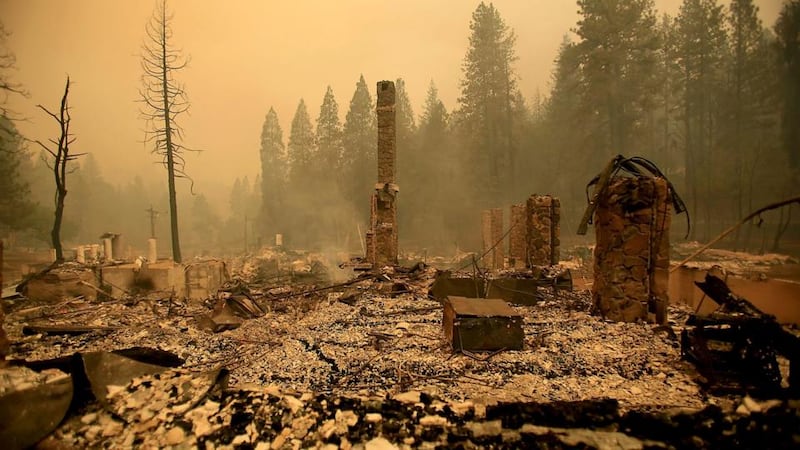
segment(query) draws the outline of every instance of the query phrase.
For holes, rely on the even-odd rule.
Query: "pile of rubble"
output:
[[[379,295],[380,287],[389,283],[367,278],[340,292],[325,292],[269,301],[265,296],[258,299],[266,312],[261,317],[244,321],[238,328],[213,335],[198,326],[196,318],[209,311],[207,306],[166,300],[142,301],[132,305],[110,302],[88,305],[80,302],[47,307],[42,318],[29,322],[50,324],[54,330],[78,322],[98,329],[81,334],[22,334],[24,310],[11,313],[8,321],[13,343],[11,358],[30,360],[57,358],[74,353],[133,347],[147,347],[170,351],[185,359],[187,365],[202,370],[224,362],[231,367],[231,386],[278,384],[298,391],[323,391],[354,395],[363,391],[392,392],[415,388],[453,400],[482,397],[510,400],[575,400],[607,396],[619,399],[623,406],[660,405],[699,407],[704,404],[690,372],[680,360],[678,344],[670,334],[656,333],[647,325],[606,322],[588,314],[589,298],[585,292],[543,292],[544,300],[533,306],[513,306],[514,311],[524,317],[525,349],[502,352],[488,357],[454,352],[444,340],[441,324],[442,312],[440,303],[426,298],[426,280],[408,284],[411,291],[393,298]],[[676,309],[672,316],[679,317],[682,312]]]
[[[476,353],[450,347],[442,328],[442,304],[429,296],[437,271],[421,264],[412,268],[371,272],[338,284],[309,280],[307,284],[282,284],[264,277],[261,261],[235,263],[234,282],[207,302],[192,302],[157,295],[96,302],[72,298],[57,304],[20,305],[5,318],[12,343],[9,359],[16,365],[29,365],[96,352],[140,347],[170,352],[184,361],[181,368],[139,377],[125,384],[107,386],[107,398],[73,407],[72,414],[47,440],[72,446],[142,446],[271,448],[366,444],[368,448],[388,448],[393,445],[498,446],[518,447],[536,443],[560,447],[579,445],[607,447],[611,441],[634,449],[659,443],[701,446],[712,438],[703,424],[710,414],[727,418],[723,429],[736,428],[739,419],[761,424],[765,408],[787,421],[797,421],[797,404],[782,402],[741,410],[741,398],[709,396],[698,387],[695,367],[681,360],[680,346],[676,336],[691,311],[671,305],[669,327],[654,327],[641,323],[615,323],[590,315],[590,293],[539,287],[536,304],[511,306],[515,314],[523,318],[523,350]],[[236,318],[236,327],[209,329],[203,321],[218,310]],[[688,424],[689,431],[676,434],[663,431]]]
[[[106,407],[95,405],[70,419],[45,441],[73,447],[93,446],[101,442],[108,448],[154,447],[163,448],[352,448],[383,449],[421,447],[430,448],[509,448],[532,447],[561,448],[702,448],[720,445],[726,448],[751,448],[765,438],[776,447],[791,447],[800,423],[797,403],[779,401],[761,404],[748,398],[745,403],[752,409],[731,417],[716,406],[690,412],[673,410],[656,414],[639,412],[621,413],[614,399],[549,403],[513,402],[485,405],[471,401],[448,402],[418,391],[410,391],[391,396],[339,396],[323,394],[288,392],[273,386],[256,390],[213,390],[208,377],[194,377],[181,371],[170,372],[138,378],[114,390]]]

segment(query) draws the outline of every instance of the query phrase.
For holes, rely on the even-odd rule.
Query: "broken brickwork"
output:
[[[499,208],[496,208],[482,211],[482,229],[483,251],[484,256],[482,259],[484,266],[491,269],[502,269],[504,265],[503,232],[503,210]]]
[[[377,122],[378,132],[377,169],[378,181],[372,201],[371,228],[374,250],[372,260],[367,249],[367,260],[377,266],[397,265],[398,243],[396,197],[399,190],[395,182],[396,146],[395,95],[395,87],[392,81],[380,81],[377,85]]]
[[[510,210],[510,220],[511,228],[509,236],[509,264],[515,268],[525,268],[527,264],[527,234],[526,205],[523,203],[511,205]]]
[[[595,216],[596,244],[594,255],[594,280],[592,291],[594,309],[604,317],[615,321],[630,322],[641,321],[666,323],[667,290],[668,286],[670,208],[668,199],[669,189],[666,181],[661,178],[627,178],[619,177],[612,180],[599,200]]]
[[[527,201],[527,256],[529,266],[546,266],[558,264],[560,256],[560,200],[549,195],[539,195],[533,194]]]

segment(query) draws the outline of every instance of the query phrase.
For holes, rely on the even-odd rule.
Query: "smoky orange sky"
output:
[[[429,80],[434,80],[448,111],[456,107],[462,62],[467,49],[470,18],[479,1],[449,0],[236,0],[232,1],[170,0],[167,5],[173,13],[174,44],[191,57],[190,65],[176,76],[185,86],[192,104],[190,115],[181,120],[187,145],[204,151],[187,157],[187,170],[196,180],[199,193],[230,185],[235,177],[249,176],[251,181],[259,171],[260,132],[267,110],[274,106],[280,118],[286,140],[298,100],[303,97],[315,122],[327,84],[333,87],[343,120],[360,73],[365,76],[373,96],[377,80],[404,78],[416,115],[420,112]],[[0,0],[0,17],[11,35],[7,43],[17,58],[17,70],[11,75],[31,93],[29,98],[11,97],[9,107],[28,119],[17,125],[26,138],[45,140],[56,133],[55,125],[34,106],[39,103],[56,110],[67,74],[71,77],[72,129],[78,139],[73,151],[93,152],[109,183],[125,183],[137,174],[150,181],[164,173],[153,170],[155,158],[143,143],[144,121],[139,117],[140,49],[155,2],[138,0]],[[515,65],[522,93],[529,99],[538,91],[548,93],[550,74],[559,44],[579,18],[574,0],[498,0],[493,2],[505,21],[516,32],[518,60]],[[756,0],[764,24],[771,28],[781,7],[781,0]],[[658,12],[677,13],[681,0],[656,0]]]

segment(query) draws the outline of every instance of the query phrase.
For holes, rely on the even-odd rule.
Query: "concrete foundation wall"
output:
[[[220,287],[227,281],[227,274],[224,263],[214,260],[194,262],[188,265],[178,264],[171,261],[163,261],[145,264],[140,267],[134,264],[127,264],[101,267],[101,276],[103,284],[111,286],[111,295],[117,297],[134,290],[163,292],[165,295],[174,292],[176,297],[197,300],[205,299],[215,294]]]

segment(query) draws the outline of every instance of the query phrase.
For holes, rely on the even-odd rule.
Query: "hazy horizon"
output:
[[[343,121],[359,75],[363,74],[373,95],[378,80],[404,78],[415,113],[419,115],[429,82],[433,79],[449,112],[456,106],[463,58],[467,49],[471,14],[479,2],[456,1],[434,2],[419,0],[401,2],[357,0],[280,3],[252,0],[233,2],[221,9],[216,2],[173,0],[167,4],[173,12],[174,44],[192,59],[188,67],[177,75],[186,88],[192,105],[190,115],[182,118],[186,144],[204,152],[187,156],[187,170],[197,181],[196,190],[215,198],[227,198],[228,192],[213,192],[247,175],[252,183],[259,170],[259,140],[264,117],[271,106],[277,111],[287,141],[292,117],[300,97],[304,99],[314,123],[327,85],[333,88]],[[26,119],[16,124],[27,138],[45,140],[55,134],[54,123],[34,106],[38,103],[56,110],[67,74],[71,79],[72,129],[78,139],[73,150],[93,153],[108,182],[118,186],[139,175],[148,182],[163,173],[152,170],[157,160],[143,142],[144,121],[139,117],[140,53],[145,27],[156,2],[5,0],[1,2],[5,29],[11,33],[7,45],[17,58],[13,79],[23,85],[31,97],[10,96],[8,107]],[[552,2],[541,0],[498,0],[493,2],[506,22],[517,35],[515,66],[522,94],[529,100],[538,92],[547,96],[553,61],[564,35],[576,26],[578,8],[574,1]],[[756,0],[763,24],[771,29],[782,3],[777,0]],[[656,0],[657,13],[677,14],[681,0]]]

